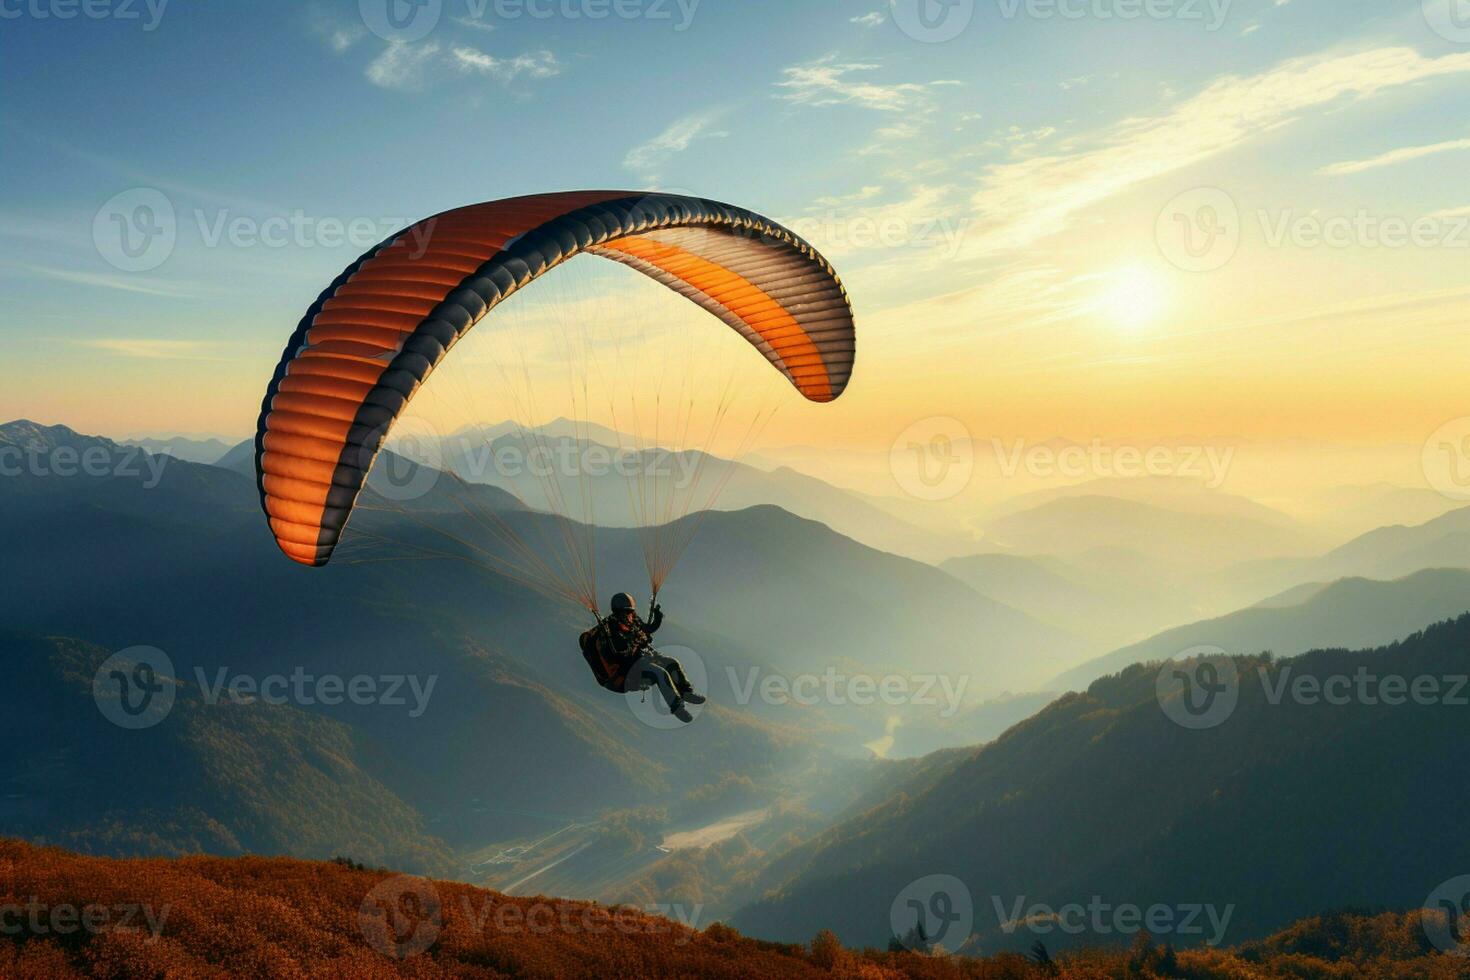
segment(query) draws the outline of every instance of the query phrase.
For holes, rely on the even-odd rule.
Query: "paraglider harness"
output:
[[[614,693],[627,693],[628,674],[640,656],[619,656],[615,647],[612,622],[613,616],[600,617],[597,625],[579,634],[579,644],[583,657],[601,687]],[[651,647],[651,642],[646,648],[629,652],[641,655]]]
[[[631,664],[608,658],[612,647],[610,629],[605,620],[600,620],[598,624],[579,635],[579,645],[583,656],[601,687],[616,693],[622,693]]]

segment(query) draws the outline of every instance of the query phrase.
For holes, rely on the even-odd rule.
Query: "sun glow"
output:
[[[1104,289],[1098,300],[1097,310],[1115,326],[1130,332],[1142,330],[1156,322],[1164,311],[1167,299],[1166,289],[1159,276],[1145,268],[1135,266],[1120,269],[1106,276]]]

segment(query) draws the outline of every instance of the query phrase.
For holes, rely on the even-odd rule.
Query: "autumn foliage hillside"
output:
[[[1262,943],[1232,951],[1196,950],[1177,953],[1140,935],[1129,950],[1075,953],[1052,963],[1042,950],[1032,960],[1012,954],[986,959],[843,949],[829,932],[802,946],[753,941],[718,923],[701,930],[646,912],[552,899],[511,898],[463,884],[405,877],[340,861],[322,863],[276,858],[107,859],[0,839],[0,975],[8,978],[133,977],[445,977],[936,978],[1071,978],[1422,977],[1434,979],[1464,976],[1465,960],[1438,952],[1426,938],[1418,914],[1344,915],[1310,919]]]

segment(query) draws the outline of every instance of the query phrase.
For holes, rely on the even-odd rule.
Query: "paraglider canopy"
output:
[[[582,251],[618,261],[685,296],[737,331],[808,400],[828,403],[844,392],[856,353],[853,316],[843,284],[823,257],[789,230],[751,211],[705,199],[651,192],[577,191],[507,199],[451,210],[418,222],[372,249],[345,269],[307,310],[287,345],[264,398],[256,439],[258,488],[273,534],[283,553],[299,563],[319,567],[330,560],[388,430],[453,345],[504,299]]]

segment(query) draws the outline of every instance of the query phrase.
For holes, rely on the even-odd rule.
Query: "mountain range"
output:
[[[1231,653],[1246,654],[1267,652],[1290,657],[1318,647],[1360,647],[1386,644],[1435,623],[1470,611],[1470,569],[1426,569],[1389,582],[1347,577],[1330,583],[1308,583],[1254,606],[1231,614],[1166,631],[1073,668],[1046,686],[1056,690],[1080,690],[1097,678],[1123,669],[1134,663],[1171,659],[1201,647],[1217,647]]]
[[[708,514],[661,597],[671,616],[660,638],[706,669],[712,702],[694,725],[675,732],[643,725],[635,702],[596,689],[572,644],[587,615],[472,561],[420,561],[394,547],[475,533],[476,516],[492,513],[523,540],[553,545],[562,524],[502,488],[438,479],[421,498],[395,502],[371,481],[353,525],[370,539],[323,570],[295,567],[276,551],[260,514],[250,449],[205,466],[53,426],[0,425],[0,443],[35,461],[0,481],[0,650],[19,670],[4,705],[13,738],[62,726],[49,751],[19,754],[0,767],[1,830],[101,854],[344,853],[414,871],[484,878],[464,856],[501,853],[566,829],[575,846],[506,865],[504,881],[605,897],[682,895],[741,910],[738,922],[759,936],[800,938],[832,924],[847,941],[884,944],[888,903],[922,869],[948,869],[984,893],[1061,902],[1098,887],[1115,896],[1242,895],[1235,939],[1257,937],[1321,906],[1330,886],[1352,900],[1404,907],[1424,862],[1396,851],[1351,883],[1326,872],[1327,853],[1297,833],[1284,843],[1251,837],[1246,815],[1271,828],[1335,806],[1396,827],[1411,806],[1452,813],[1460,790],[1435,784],[1406,746],[1448,744],[1461,735],[1450,716],[1262,706],[1258,671],[1354,671],[1361,663],[1451,674],[1469,628],[1462,620],[1369,653],[1320,652],[1388,643],[1469,608],[1470,570],[1416,567],[1388,582],[1304,576],[1344,568],[1396,568],[1452,553],[1468,519],[1458,510],[1418,527],[1385,528],[1314,557],[1262,559],[1209,572],[1227,578],[1270,563],[1287,584],[1243,610],[1157,634],[1075,672],[1108,635],[1163,611],[1127,610],[1101,629],[1128,583],[1097,574],[1097,554],[1145,555],[1120,543],[1050,555],[984,554],[932,565],[882,552],[771,504]],[[1153,669],[1130,666],[1207,643],[1241,654],[1243,708],[1222,736],[1159,724]],[[390,704],[280,704],[206,697],[215,678],[298,674],[409,679],[434,692],[419,715]],[[90,685],[109,652],[142,644],[167,652],[178,703],[164,724],[141,732],[119,730],[99,717]],[[835,675],[964,681],[956,710],[767,698],[762,683]],[[1262,864],[1223,868],[1211,853],[1181,862],[1171,852],[1204,830],[1249,841],[1272,861],[1295,861],[1291,887],[1267,894]],[[632,528],[596,528],[602,592],[645,581],[640,537]],[[1380,800],[1351,780],[1341,800],[1325,776],[1358,767],[1389,788]],[[1084,495],[1040,502],[1005,519],[1035,522],[1037,509],[1100,506]],[[1321,824],[1332,847],[1367,847],[1340,819]],[[988,952],[1018,938],[995,921],[974,942]],[[1261,526],[1278,518],[1229,501],[1230,518]],[[1448,860],[1461,858],[1420,822],[1403,822]],[[92,760],[130,781],[120,790],[88,778]],[[720,841],[658,854],[659,839]],[[388,454],[379,460],[411,475],[418,463]],[[628,849],[595,861],[599,839]],[[1176,511],[1167,519],[1206,522],[1220,516]],[[1142,521],[1155,505],[1120,499]],[[1205,891],[1215,874],[1230,888]]]
[[[60,685],[43,637],[58,637],[85,657],[142,644],[165,650],[188,691],[222,672],[256,678],[306,674],[437,679],[430,707],[418,718],[382,705],[317,705],[295,713],[272,708],[286,730],[320,722],[343,766],[300,768],[330,785],[339,771],[382,797],[367,809],[408,814],[434,843],[420,856],[405,843],[420,831],[385,833],[379,854],[427,871],[431,855],[639,805],[651,796],[676,802],[736,773],[783,775],[842,745],[853,751],[883,732],[887,709],[803,704],[742,695],[748,677],[791,679],[836,664],[881,673],[966,672],[973,695],[1046,678],[1084,648],[1076,639],[979,595],[936,568],[875,551],[772,507],[709,515],[663,599],[672,616],[660,639],[692,649],[708,671],[712,704],[696,725],[674,734],[642,725],[627,703],[593,685],[574,643],[586,619],[511,579],[456,561],[344,560],[314,571],[286,562],[269,539],[252,476],[159,456],[60,428],[0,425],[0,437],[53,458],[64,446],[106,461],[93,476],[30,471],[1,481],[0,620],[33,661],[36,686]],[[293,809],[282,807],[279,826],[246,827],[241,821],[265,819],[188,790],[182,775],[144,809],[125,811],[143,827],[172,812],[196,814],[199,826],[220,826],[215,836],[183,835],[225,849],[268,850],[292,841]],[[28,805],[48,815],[49,840],[86,841],[87,809],[70,806],[68,769],[22,770],[17,758],[0,778],[26,782]],[[268,773],[213,754],[229,745],[192,722],[167,752],[196,759],[200,767],[242,772],[241,793]],[[642,550],[630,529],[601,529],[605,590],[642,578]],[[549,519],[492,487],[469,488],[530,540],[550,539]],[[446,482],[413,503],[419,517],[464,534],[474,525]],[[310,819],[326,834],[298,838],[319,854],[331,850],[330,828],[342,824],[344,842],[360,838],[326,810]],[[364,527],[401,524],[402,513],[374,508],[369,490]],[[83,697],[69,711],[92,711]]]
[[[795,849],[764,873],[765,896],[732,919],[741,930],[790,941],[826,926],[849,944],[882,944],[889,932],[889,907],[922,875],[944,873],[961,882],[950,899],[973,909],[975,931],[965,948],[979,953],[1029,946],[1039,934],[1011,909],[1212,905],[1228,944],[1259,938],[1301,916],[1336,907],[1415,908],[1442,882],[1470,864],[1470,847],[1453,818],[1470,800],[1470,784],[1456,776],[1470,760],[1470,716],[1466,710],[1470,615],[1385,647],[1358,652],[1317,650],[1291,659],[1234,657],[1234,695],[1208,725],[1191,729],[1175,722],[1180,695],[1159,695],[1159,665],[1138,665],[1063,697],[993,742],[928,773],[920,782]],[[1387,682],[1346,698],[1323,698],[1339,677],[1403,681],[1396,696]],[[1047,945],[1119,941],[1089,926],[1070,935],[1049,929]],[[1410,699],[1405,693],[1421,677],[1435,689]],[[1203,942],[1208,932],[1185,936],[1181,929],[1176,946]]]

